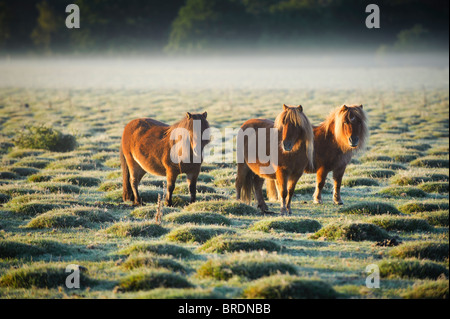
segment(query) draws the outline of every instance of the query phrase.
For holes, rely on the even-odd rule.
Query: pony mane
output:
[[[308,167],[313,168],[314,152],[314,133],[313,128],[309,120],[305,114],[299,108],[295,107],[289,107],[282,111],[276,118],[274,124],[274,128],[281,130],[284,125],[288,122],[296,126],[301,128],[304,134],[303,138],[306,148],[306,154],[308,161]]]
[[[366,113],[360,105],[349,105],[345,111],[342,106],[337,108],[332,111],[325,121],[321,124],[324,128],[326,134],[328,135],[329,133],[333,134],[338,144],[342,150],[347,151],[354,150],[348,146],[348,142],[344,135],[343,130],[344,123],[350,111],[360,122],[362,126],[361,133],[359,137],[360,141],[356,150],[360,150],[365,148],[369,135],[368,123],[368,119]]]
[[[185,117],[181,120],[170,126],[169,127],[166,132],[165,135],[165,136],[170,138],[171,135],[173,131],[179,128],[182,128],[187,130],[190,132],[192,132],[193,128],[193,122],[192,120]]]

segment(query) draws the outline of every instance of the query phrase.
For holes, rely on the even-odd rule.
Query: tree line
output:
[[[449,2],[445,0],[380,0],[374,1],[354,0],[144,0],[0,0],[0,52],[7,53],[19,52],[24,53],[136,53],[155,52],[167,54],[180,54],[241,49],[249,51],[256,50],[303,50],[329,48],[357,48],[400,51],[440,49],[448,49],[448,28]],[[65,25],[65,6],[73,2],[80,7],[81,29],[67,29]],[[377,3],[381,12],[379,29],[369,29],[364,25],[367,14],[364,9],[370,3]]]

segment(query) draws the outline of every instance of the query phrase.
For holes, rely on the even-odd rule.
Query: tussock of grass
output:
[[[424,182],[428,182],[432,179],[430,177],[422,176],[399,175],[396,175],[390,179],[391,183],[397,185],[401,186],[418,185]]]
[[[146,222],[119,222],[107,228],[105,231],[108,234],[120,237],[159,237],[167,233],[167,230],[163,227],[153,222]]]
[[[297,274],[296,268],[291,264],[272,257],[244,254],[240,255],[238,254],[225,259],[211,259],[206,262],[197,269],[198,276],[202,278],[213,278],[217,280],[228,280],[234,276],[244,277],[250,279],[255,279],[276,274]]]
[[[58,170],[80,170],[82,171],[97,170],[101,169],[103,166],[100,162],[87,158],[70,158],[65,160],[55,161],[48,165],[47,169]]]
[[[40,215],[32,219],[26,226],[28,228],[70,228],[83,226],[84,227],[90,227],[94,223],[112,222],[114,218],[110,213],[87,207],[78,207],[74,208],[53,210]]]
[[[366,223],[346,222],[348,223],[341,222],[337,222],[328,225],[321,229],[312,236],[310,237],[313,239],[324,238],[328,240],[340,240],[363,241],[379,241],[390,238],[387,232],[379,227],[373,224]]]
[[[391,214],[396,215],[401,214],[399,210],[393,206],[389,204],[380,202],[363,202],[359,203],[345,207],[340,210],[341,213],[351,214],[376,215],[387,214]]]
[[[254,238],[244,238],[235,236],[223,235],[214,237],[209,240],[198,249],[208,253],[218,253],[233,252],[244,251],[263,250],[271,252],[274,251],[281,251],[281,246],[271,240],[266,239]]]
[[[122,182],[118,182],[109,181],[102,183],[98,189],[98,191],[108,192],[122,189]]]
[[[198,183],[196,186],[197,193],[216,193],[216,191],[214,187],[211,187],[204,184]],[[182,184],[177,184],[175,190],[174,189],[174,194],[188,194],[189,192],[189,185],[186,183],[180,183]]]
[[[142,190],[144,191],[139,191],[139,195],[140,195],[144,203],[152,202],[150,203],[156,203],[158,199],[158,195],[162,196],[164,191],[160,190]],[[104,200],[108,201],[117,202],[122,202],[123,200],[123,194],[122,190],[119,190],[115,191],[109,192],[104,196]]]
[[[419,187],[420,189],[428,193],[449,193],[449,183],[447,182],[429,182],[419,185]]]
[[[205,211],[215,212],[226,215],[230,214],[233,215],[255,215],[259,212],[253,207],[240,202],[234,201],[210,201],[208,202],[199,202],[193,203],[186,207],[185,206],[185,211],[195,212],[200,211],[204,212]]]
[[[278,275],[260,279],[251,283],[243,292],[243,298],[257,299],[261,298],[266,299],[335,299],[338,295],[331,285],[321,280],[305,279],[294,276],[284,276]]]
[[[402,231],[414,232],[415,231],[430,231],[434,228],[424,219],[407,217],[387,216],[383,216],[381,217],[377,217],[369,219],[369,222],[379,226],[384,229],[389,231],[393,230]]]
[[[8,202],[11,198],[11,196],[7,194],[0,193],[0,204],[2,204]]]
[[[7,180],[13,180],[20,179],[19,175],[15,174],[14,172],[6,171],[1,171],[0,174],[0,179]]]
[[[201,227],[185,226],[173,230],[165,237],[171,241],[181,242],[188,243],[203,243],[215,236],[227,233],[235,233],[232,230],[224,228],[219,228],[217,227],[213,228]]]
[[[226,217],[216,213],[206,212],[182,212],[178,213],[174,213],[166,216],[165,219],[167,221],[176,223],[181,224],[189,223],[209,225],[223,225],[227,226],[231,225],[231,221]]]
[[[44,183],[39,183],[37,186],[47,192],[54,193],[74,193],[79,194],[81,191],[79,187],[71,184],[60,183],[46,182],[42,182]]]
[[[360,158],[361,162],[365,163],[370,162],[388,161],[392,161],[392,158],[388,156],[384,155],[374,154],[366,154]]]
[[[449,243],[419,242],[413,242],[407,243],[396,247],[390,251],[390,255],[401,258],[409,258],[414,257],[420,259],[428,259],[437,261],[441,261],[445,260],[449,258]]]
[[[443,266],[433,262],[427,261],[405,260],[383,260],[378,265],[380,270],[380,274],[382,278],[406,278],[429,279],[437,279],[443,274],[448,277],[448,270]]]
[[[265,219],[257,222],[249,229],[258,231],[269,232],[274,230],[281,231],[299,233],[303,233],[316,232],[321,228],[321,224],[313,219],[293,217],[283,218],[285,217],[278,217],[276,218]]]
[[[41,288],[48,288],[65,287],[66,279],[69,274],[65,272],[65,268],[52,266],[43,266],[35,267],[24,267],[9,271],[0,278],[0,287],[19,288],[24,288],[29,289],[34,287]],[[91,280],[82,272],[80,272],[80,288],[85,289],[91,284]]]
[[[52,176],[48,175],[44,175],[44,174],[39,173],[37,174],[32,175],[27,178],[27,181],[34,183],[48,182],[49,181],[52,179]]]
[[[398,163],[392,162],[374,162],[370,164],[380,168],[391,170],[406,170],[407,168],[406,166]]]
[[[175,274],[169,271],[160,269],[161,270],[150,270],[145,272],[137,273],[128,276],[122,279],[119,284],[115,289],[118,292],[124,292],[145,290],[149,290],[157,288],[190,288],[194,286],[185,278],[177,274]]]
[[[123,255],[129,255],[136,252],[147,253],[153,253],[159,255],[169,255],[178,258],[188,258],[192,256],[192,252],[185,248],[176,245],[161,243],[156,243],[140,242],[142,243],[137,243],[130,246],[124,249],[119,251],[118,254]]]
[[[420,158],[415,160],[410,163],[411,166],[419,167],[436,168],[449,168],[449,160],[447,159],[433,158]]]
[[[312,185],[297,185],[295,189],[295,194],[306,195],[312,195],[315,191],[316,186]],[[325,186],[322,191],[323,194],[330,194],[332,189],[331,184],[327,183],[326,182]]]
[[[68,134],[64,134],[54,129],[48,127],[40,126],[29,126],[25,130],[18,133],[14,139],[14,144],[20,148],[35,149],[44,149],[57,152],[67,152],[73,150],[77,146],[76,140],[74,136]]]
[[[15,206],[12,210],[16,213],[26,215],[33,216],[44,213],[51,210],[66,207],[70,206],[69,205],[62,203],[49,203],[39,202],[33,201],[35,202],[30,202]]]
[[[32,167],[33,168],[42,169],[46,167],[50,162],[49,160],[40,159],[32,158],[26,158],[14,164],[14,166]]]
[[[0,243],[0,258],[27,258],[47,254],[58,256],[63,255],[70,253],[66,245],[54,241],[44,240],[35,240],[28,243],[23,243],[14,241],[6,240],[2,240]]]
[[[73,176],[69,176],[59,177],[54,179],[55,182],[64,182],[69,183],[73,185],[88,187],[97,186],[102,182],[99,178],[84,176],[71,175]]]
[[[137,254],[133,255],[130,255],[127,259],[121,266],[123,268],[127,270],[131,270],[142,267],[149,268],[164,268],[175,272],[186,273],[186,270],[184,266],[170,258],[166,258],[160,257],[150,254]]]
[[[17,149],[12,151],[8,154],[8,157],[13,158],[23,158],[33,156],[38,156],[45,152],[40,150],[21,149]]]
[[[31,175],[36,174],[39,172],[39,169],[34,168],[30,167],[10,167],[9,170],[17,175],[24,177],[27,176]]]
[[[425,212],[417,214],[417,217],[423,218],[428,221],[429,224],[435,226],[439,226],[448,227],[449,225],[449,212],[448,210],[442,211],[429,212]]]
[[[428,196],[427,193],[422,190],[418,188],[412,187],[387,187],[377,192],[377,194],[387,198],[392,197],[412,197],[423,198]]]
[[[138,295],[137,298],[148,299],[223,299],[222,295],[212,289],[190,288],[157,288],[152,290],[141,295]]]
[[[425,212],[449,209],[449,205],[448,201],[446,202],[445,202],[441,201],[443,202],[420,202],[408,203],[400,206],[398,209],[404,213],[408,213],[409,214],[419,212]]]
[[[353,177],[354,176],[364,176],[372,178],[389,178],[395,175],[395,171],[387,169],[366,169],[364,170],[356,170],[352,172]]]
[[[379,186],[379,184],[376,180],[368,178],[348,178],[343,180],[342,185],[348,187],[367,186]]]
[[[403,294],[402,297],[406,299],[449,299],[449,280],[438,280],[438,281],[423,283],[425,284],[414,285],[412,289]]]
[[[156,216],[158,206],[159,205],[156,204],[152,205],[148,205],[136,208],[131,212],[131,216],[135,217],[136,218],[148,219],[152,219]],[[177,208],[171,207],[164,207],[166,206],[162,207],[162,211],[165,221],[166,219],[165,215],[168,214],[172,213],[178,210]]]

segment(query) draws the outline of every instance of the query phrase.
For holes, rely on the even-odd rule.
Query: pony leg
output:
[[[236,188],[236,199],[241,201],[241,199],[245,202],[250,203],[252,198],[252,194],[254,181],[253,175],[255,174],[251,170],[246,163],[238,163],[237,170],[236,180],[235,184]]]
[[[333,171],[334,186],[333,195],[333,200],[335,204],[339,205],[343,205],[343,201],[342,201],[340,192],[341,188],[342,179],[345,171],[345,167],[344,169],[341,169]]]
[[[276,183],[275,180],[271,179],[267,179],[266,184],[267,192],[267,196],[269,200],[274,200],[274,201],[278,200],[278,191],[276,187]]]
[[[172,200],[172,198],[173,192],[175,188],[175,184],[178,174],[173,172],[167,172],[167,192],[165,201],[167,206],[170,207],[173,205]]]
[[[258,204],[258,208],[260,209],[262,213],[264,213],[268,211],[268,207],[264,200],[263,192],[262,191],[262,187],[264,183],[264,179],[256,175],[254,175],[254,185],[255,198]]]
[[[287,214],[286,202],[286,198],[288,194],[287,187],[287,181],[283,173],[282,172],[278,172],[277,171],[276,176],[277,187],[279,191],[279,197],[281,205],[281,215],[283,215]]]
[[[142,178],[145,174],[146,172],[138,165],[140,164],[135,163],[135,164],[130,166],[130,182],[134,197],[133,206],[136,206],[143,205],[142,199],[139,194],[138,190],[138,186]]]
[[[316,189],[314,194],[313,196],[315,205],[316,204],[323,204],[321,196],[322,190],[325,184],[327,175],[329,173],[323,168],[325,167],[320,167],[317,171],[317,176]]]
[[[187,178],[189,185],[190,199],[190,203],[192,203],[196,201],[196,188],[199,172],[195,173],[193,173],[187,174]]]
[[[300,176],[294,176],[296,177],[291,176],[291,177],[288,181],[287,189],[288,189],[287,209],[289,215],[293,214],[292,213],[291,206],[291,201],[294,195],[296,185]]]

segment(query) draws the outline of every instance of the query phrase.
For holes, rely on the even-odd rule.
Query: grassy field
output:
[[[0,88],[0,203],[0,298],[319,298],[448,298],[449,242],[449,88],[344,90],[320,89],[157,89],[58,89]],[[325,189],[323,206],[312,203],[315,175],[304,175],[297,184],[292,217],[260,216],[254,207],[236,202],[234,188],[235,164],[204,163],[200,177],[198,202],[189,206],[186,179],[183,175],[177,184],[175,208],[163,208],[162,222],[155,223],[158,194],[162,194],[164,178],[146,175],[139,186],[146,206],[135,208],[121,200],[121,175],[118,154],[123,127],[129,120],[140,117],[152,117],[170,124],[181,119],[185,112],[207,111],[210,125],[219,128],[238,127],[249,118],[275,118],[283,103],[301,104],[312,123],[319,124],[333,107],[346,103],[362,103],[369,116],[371,137],[366,151],[356,156],[346,170],[342,195],[344,207],[332,204],[331,175]],[[74,151],[64,152],[20,148],[13,143],[25,125],[44,124],[76,137],[78,145]],[[81,289],[67,289],[65,267],[70,264],[83,265]],[[366,288],[366,267],[372,264],[379,265],[381,277],[380,289]],[[269,202],[270,209],[279,212],[279,203]],[[400,244],[396,246],[384,245],[395,241]]]

